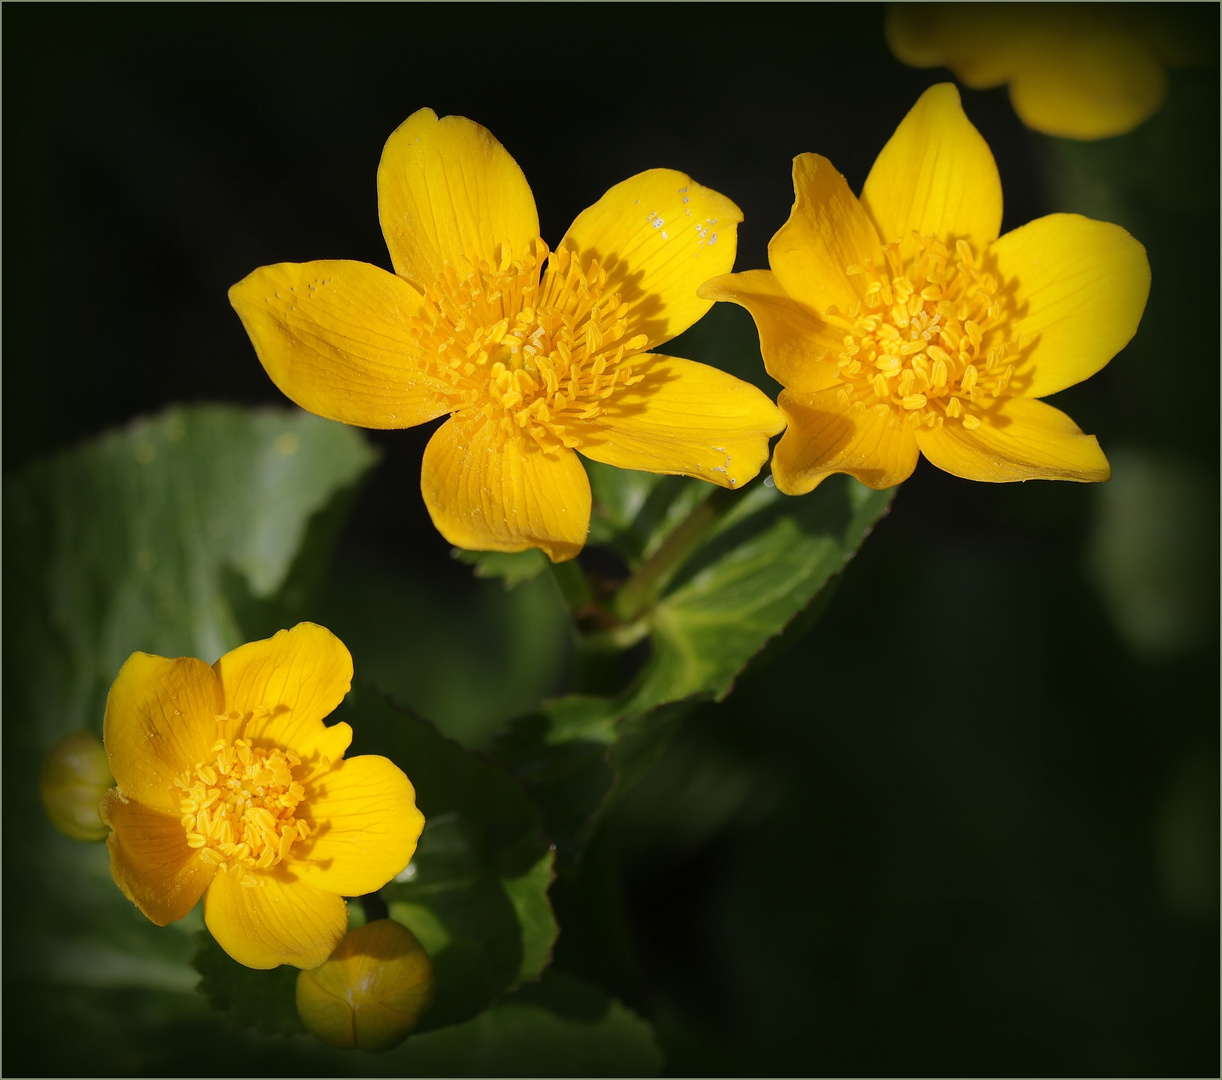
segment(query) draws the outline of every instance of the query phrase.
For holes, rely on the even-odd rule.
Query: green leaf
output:
[[[522,982],[537,977],[549,961],[558,929],[546,894],[553,877],[553,854],[544,836],[539,810],[519,783],[499,767],[440,735],[431,724],[360,686],[351,693],[340,714],[354,727],[353,753],[379,753],[397,762],[409,774],[427,824],[410,867],[382,890],[392,917],[411,929],[434,960],[438,995],[418,1030],[427,1030],[467,1020]]]
[[[722,700],[746,665],[810,603],[833,576],[839,572],[889,506],[892,491],[873,491],[844,476],[833,476],[808,496],[791,498],[762,483],[749,489],[671,581],[650,616],[654,653],[648,668],[626,699],[626,708],[634,712],[700,693]]]
[[[270,970],[257,970],[243,966],[226,954],[207,931],[195,934],[197,949],[190,963],[202,977],[197,988],[234,1028],[250,1028],[265,1035],[289,1035],[306,1030],[296,1010],[295,991],[299,969],[285,964]]]
[[[426,1035],[410,1037],[398,1050],[386,1056],[385,1064],[405,1076],[658,1076],[665,1063],[650,1025],[622,1004],[574,976],[550,969],[538,983],[527,985],[467,1024]]]
[[[535,578],[547,568],[548,559],[538,548],[520,552],[488,552],[454,549],[452,553],[455,558],[474,567],[475,576],[484,579],[501,579],[507,589]]]
[[[523,780],[544,807],[563,871],[571,867],[601,814],[657,759],[693,700],[726,696],[741,672],[803,612],[812,606],[888,508],[892,491],[875,492],[844,476],[833,476],[808,496],[792,499],[761,483],[743,492],[708,495],[693,517],[671,533],[666,545],[676,544],[674,564],[651,576],[649,563],[637,579],[654,589],[652,602],[644,592],[642,619],[649,632],[650,655],[631,687],[617,695],[574,695],[544,704],[537,712],[514,722],[497,746],[497,755]],[[703,533],[691,528],[703,519],[708,523]]]
[[[7,598],[24,631],[12,645],[21,657],[16,688],[23,728],[44,751],[66,732],[85,726],[99,730],[106,691],[122,663],[135,650],[212,660],[247,639],[224,589],[226,579],[240,581],[249,598],[268,601],[286,585],[313,518],[358,481],[376,457],[357,430],[289,409],[246,410],[220,406],[171,410],[24,471],[5,491]]]

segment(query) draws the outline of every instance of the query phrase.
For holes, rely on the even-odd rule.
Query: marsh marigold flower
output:
[[[962,111],[955,86],[943,83],[924,93],[875,161],[859,201],[826,157],[805,153],[794,160],[795,203],[789,219],[768,245],[771,270],[730,275],[706,284],[701,294],[747,307],[756,322],[767,371],[785,387],[778,401],[789,425],[773,456],[776,486],[789,495],[807,493],[831,473],[847,473],[876,490],[896,485],[910,476],[921,453],[944,471],[969,479],[995,482],[1034,479],[1107,480],[1110,468],[1094,437],[1084,435],[1067,415],[1038,400],[1097,373],[1131,338],[1139,325],[1151,276],[1143,247],[1121,228],[1071,214],[1051,214],[998,238],[1002,213],[1001,186],[992,153]]]
[[[1013,108],[1026,126],[1045,134],[1087,140],[1128,133],[1159,110],[1169,88],[1166,68],[1204,62],[1208,55],[1193,38],[1179,5],[1095,3],[901,3],[889,5],[884,28],[889,46],[896,58],[913,67],[948,66],[966,86],[980,90],[1008,83]]]
[[[242,645],[210,666],[194,658],[170,659],[138,652],[124,664],[107,696],[103,739],[116,786],[105,795],[99,812],[111,831],[108,842],[113,880],[147,917],[159,926],[183,918],[203,896],[205,922],[218,944],[237,961],[255,969],[288,963],[306,969],[321,965],[343,939],[347,926],[346,896],[363,895],[381,887],[409,863],[423,826],[410,781],[390,760],[375,755],[343,759],[353,734],[347,723],[323,724],[351,687],[352,663],[346,647],[325,628],[304,622],[269,639]]]
[[[678,172],[656,168],[623,181],[579,215],[554,251],[541,240],[533,194],[516,162],[487,130],[469,120],[424,109],[411,116],[388,139],[377,174],[380,219],[395,273],[359,262],[329,261],[263,267],[230,289],[230,297],[271,380],[293,401],[317,415],[368,428],[405,428],[448,415],[423,453],[422,492],[433,522],[448,541],[462,548],[507,551],[539,547],[555,562],[572,558],[585,543],[592,504],[589,483],[576,451],[596,461],[638,470],[689,475],[732,488],[756,476],[783,421],[773,405],[759,390],[714,368],[650,351],[694,324],[711,306],[695,294],[699,284],[732,268],[740,212],[731,201]]]

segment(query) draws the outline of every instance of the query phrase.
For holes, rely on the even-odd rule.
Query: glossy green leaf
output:
[[[291,1035],[305,1030],[295,1006],[295,990],[299,969],[285,964],[270,970],[258,970],[245,967],[227,955],[206,930],[195,934],[197,949],[191,961],[192,967],[202,976],[197,988],[234,1028],[249,1028],[264,1035]]]
[[[24,631],[11,645],[22,658],[14,699],[21,702],[24,732],[38,731],[37,744],[45,748],[70,729],[100,726],[105,695],[122,662],[135,650],[213,659],[245,640],[251,628],[241,625],[225,586],[240,583],[245,601],[268,601],[285,587],[315,519],[370,468],[376,457],[359,432],[291,409],[248,410],[220,406],[170,410],[156,418],[141,420],[70,453],[33,465],[5,488],[7,598]]]
[[[737,676],[770,639],[781,633],[844,565],[888,507],[893,492],[871,490],[846,477],[836,475],[807,496],[791,498],[762,483],[748,489],[671,582],[649,617],[654,650],[651,662],[626,701],[630,710],[641,710],[696,694],[709,694],[720,700],[730,691]]]
[[[639,594],[640,625],[648,631],[648,659],[629,689],[618,695],[576,695],[546,703],[538,712],[515,722],[498,744],[498,754],[541,800],[564,868],[577,855],[600,814],[657,758],[692,700],[724,697],[747,665],[796,618],[815,603],[890,504],[891,491],[877,492],[837,475],[806,497],[791,498],[760,482],[741,494],[718,492],[708,497],[681,530],[694,533],[688,541],[677,528],[665,542],[679,552],[673,564],[649,582],[655,591]],[[703,514],[708,525],[693,530]]]

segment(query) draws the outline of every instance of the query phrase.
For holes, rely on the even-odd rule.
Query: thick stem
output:
[[[653,555],[618,590],[612,604],[613,612],[622,623],[633,623],[651,607],[658,594],[730,509],[734,506],[739,492],[719,487],[696,507],[670,534]]]
[[[567,610],[575,622],[588,612],[595,600],[589,581],[577,560],[575,559],[561,563],[549,563],[552,575],[561,593]]]
[[[379,892],[362,895],[359,899],[365,914],[366,922],[388,919],[388,908],[386,902]]]

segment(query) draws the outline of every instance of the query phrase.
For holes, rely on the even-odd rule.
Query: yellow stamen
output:
[[[306,822],[296,817],[306,793],[304,785],[331,767],[324,757],[303,779],[294,779],[294,771],[303,764],[296,753],[278,748],[266,749],[240,738],[231,742],[223,738],[212,746],[213,761],[199,763],[176,780],[187,844],[208,862],[229,872],[243,885],[258,884],[250,870],[264,870],[293,858],[293,843],[310,835]],[[243,725],[253,717],[267,714],[262,708],[254,713],[217,717],[224,727]]]
[[[606,274],[595,261],[585,267],[565,248],[551,253],[544,242],[537,239],[517,261],[506,243],[497,267],[472,255],[463,267],[449,266],[428,294],[429,310],[410,324],[438,398],[453,413],[464,413],[492,424],[500,439],[534,439],[545,451],[581,445],[580,422],[598,417],[616,391],[642,380],[627,361],[648,343],[644,335],[627,337],[627,308],[618,293],[606,291]]]
[[[1014,330],[1007,302],[995,278],[981,269],[968,242],[957,240],[953,253],[938,238],[912,234],[909,246],[896,241],[884,249],[883,265],[853,265],[848,271],[860,288],[862,303],[849,312],[829,311],[824,317],[846,332],[837,364],[843,403],[890,407],[897,417],[937,430],[946,422],[958,422],[971,431],[981,424],[979,402],[1015,394],[1014,361],[1023,344]],[[902,252],[906,245],[913,252],[908,258]]]

